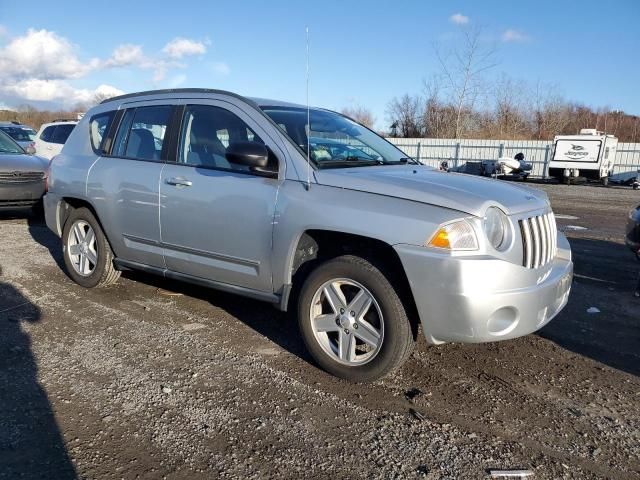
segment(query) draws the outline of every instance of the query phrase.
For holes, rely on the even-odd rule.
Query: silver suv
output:
[[[332,374],[354,381],[372,381],[400,366],[409,356],[421,325],[428,343],[497,341],[529,334],[549,322],[566,304],[572,280],[571,252],[566,238],[558,232],[546,194],[538,191],[488,179],[438,171],[418,164],[378,135],[348,118],[334,112],[270,100],[245,98],[228,92],[199,89],[181,89],[130,94],[110,99],[89,111],[72,132],[61,153],[52,162],[45,204],[47,225],[62,239],[65,266],[71,278],[84,287],[106,286],[116,281],[122,269],[141,270],[270,302],[282,310],[296,309],[302,338],[316,362]]]

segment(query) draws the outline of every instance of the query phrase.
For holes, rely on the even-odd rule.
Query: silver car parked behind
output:
[[[125,95],[105,101],[88,112],[72,132],[60,155],[53,159],[45,209],[47,225],[61,237],[69,277],[87,288],[115,283],[122,269],[138,269],[271,302],[283,310],[296,309],[303,340],[317,363],[332,374],[354,381],[372,381],[394,370],[409,357],[420,324],[428,342],[484,342],[509,339],[531,333],[549,322],[566,304],[572,280],[571,252],[566,238],[558,232],[547,196],[539,191],[489,179],[442,172],[418,164],[381,137],[348,118],[334,112],[270,100],[250,99],[226,92],[200,89],[181,89]]]

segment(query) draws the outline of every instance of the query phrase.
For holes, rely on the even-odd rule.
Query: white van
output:
[[[594,129],[582,129],[579,135],[562,135],[554,137],[554,143],[552,159],[549,165],[549,176],[554,177],[569,184],[571,180],[580,178],[585,179],[600,180],[606,185],[613,169],[618,141],[615,136],[605,134]]]

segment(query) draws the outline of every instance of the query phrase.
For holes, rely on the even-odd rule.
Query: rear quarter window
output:
[[[115,111],[111,111],[95,115],[91,118],[89,126],[90,128],[90,138],[92,147],[95,153],[99,154],[103,154],[103,143],[115,115]]]

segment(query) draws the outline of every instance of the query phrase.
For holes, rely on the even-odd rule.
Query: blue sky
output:
[[[23,103],[54,106],[85,98],[101,86],[127,92],[179,86],[222,88],[249,95],[305,102],[305,24],[311,29],[311,103],[335,109],[357,104],[371,108],[381,126],[386,126],[385,108],[391,98],[407,93],[420,93],[423,80],[440,71],[434,50],[435,42],[446,50],[455,44],[460,29],[482,26],[484,43],[496,46],[499,65],[490,72],[491,77],[504,73],[519,80],[557,86],[558,92],[573,101],[640,114],[640,97],[637,86],[640,76],[640,2],[635,0],[602,2],[522,1],[518,2],[478,1],[332,1],[314,2],[268,1],[141,2],[112,0],[101,3],[42,1],[0,3],[0,104],[14,106]],[[25,54],[8,51],[18,44]]]

